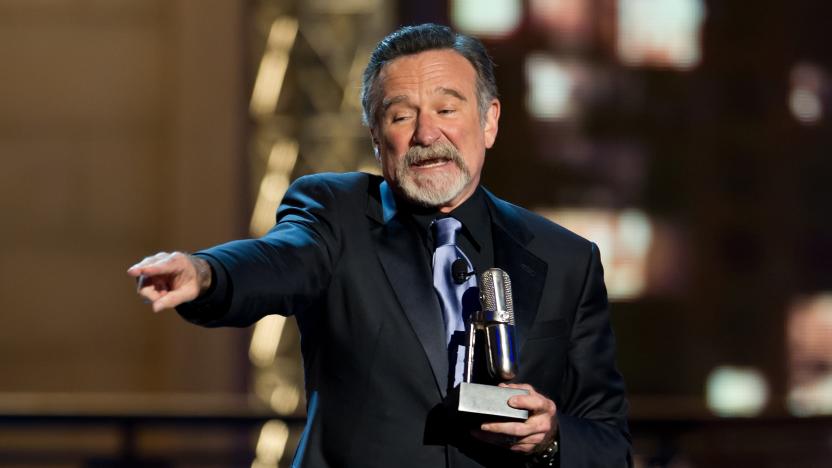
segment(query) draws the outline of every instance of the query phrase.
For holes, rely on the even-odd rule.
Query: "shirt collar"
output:
[[[448,216],[453,217],[461,222],[463,226],[462,231],[477,251],[481,250],[483,243],[482,237],[490,232],[490,215],[484,190],[479,185],[472,195],[460,205],[449,213],[441,213],[435,209],[415,209],[409,210],[417,225],[428,238],[432,238],[430,225],[435,219]]]

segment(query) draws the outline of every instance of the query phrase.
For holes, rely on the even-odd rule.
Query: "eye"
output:
[[[409,118],[409,114],[393,114],[391,118],[391,122],[396,123],[404,121],[408,119]]]
[[[455,112],[455,109],[451,108],[444,108],[446,109],[441,109],[439,112],[439,114],[446,115],[451,114]]]

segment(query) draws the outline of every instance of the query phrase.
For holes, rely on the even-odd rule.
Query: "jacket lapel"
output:
[[[526,246],[534,237],[517,208],[499,199],[486,190],[492,214],[492,233],[494,249],[495,265],[507,272],[511,280],[513,301],[515,314],[515,327],[518,349],[522,348],[537,313],[545,282],[547,271],[547,263],[528,250]]]
[[[444,398],[447,388],[448,362],[443,319],[440,306],[431,280],[432,276],[430,266],[424,256],[417,254],[424,249],[416,233],[404,225],[396,213],[395,199],[386,182],[380,184],[380,205],[368,207],[368,215],[380,223],[373,233],[376,241],[378,257],[405,314],[421,344],[432,369],[439,392]]]

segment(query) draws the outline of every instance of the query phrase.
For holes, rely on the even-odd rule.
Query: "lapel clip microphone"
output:
[[[467,263],[463,258],[458,258],[451,264],[451,270],[452,276],[454,283],[459,285],[463,284],[467,281],[468,277],[473,275],[476,273],[473,271],[468,271]]]

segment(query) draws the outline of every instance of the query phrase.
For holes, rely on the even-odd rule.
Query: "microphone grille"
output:
[[[511,283],[508,273],[498,268],[491,268],[481,274],[480,291],[481,304],[484,311],[488,311],[495,312],[500,321],[515,325],[512,296]]]

